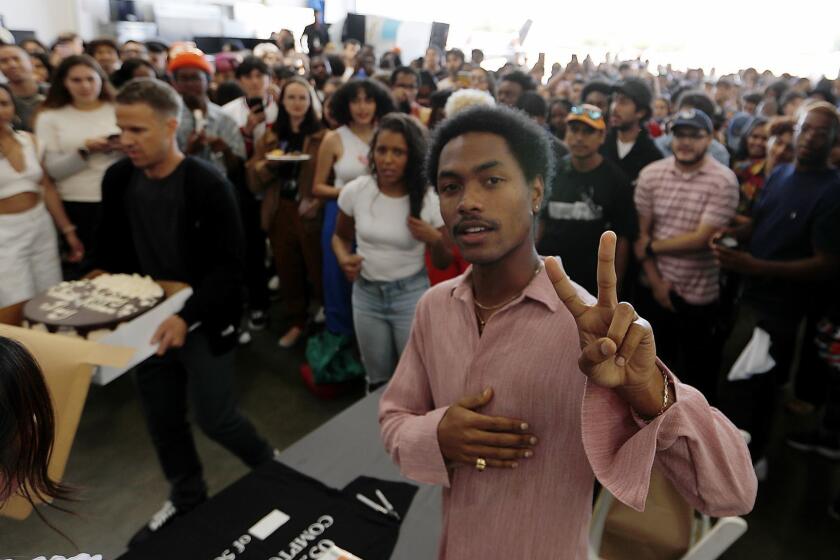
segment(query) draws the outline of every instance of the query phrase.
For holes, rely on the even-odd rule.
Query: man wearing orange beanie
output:
[[[246,157],[245,145],[234,120],[223,112],[219,106],[211,102],[207,95],[208,87],[214,72],[213,67],[202,54],[188,50],[177,55],[169,63],[168,70],[172,78],[173,85],[184,101],[177,134],[178,145],[184,153],[203,159],[213,164],[224,175],[231,177],[240,169]]]

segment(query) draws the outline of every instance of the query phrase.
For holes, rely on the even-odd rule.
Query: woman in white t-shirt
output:
[[[331,98],[331,113],[340,127],[326,134],[318,152],[313,189],[313,196],[325,200],[322,233],[322,286],[326,328],[328,332],[348,337],[352,336],[354,331],[351,300],[352,288],[343,274],[332,249],[332,238],[338,213],[337,199],[341,188],[353,180],[367,173],[369,164],[370,143],[378,120],[394,110],[393,99],[389,91],[377,81],[370,79],[353,79],[340,87]],[[330,175],[334,177],[333,184],[329,184]]]
[[[44,168],[55,182],[69,218],[76,226],[78,236],[86,248],[86,256],[95,253],[96,232],[99,224],[102,178],[107,168],[121,157],[119,138],[120,131],[116,123],[112,89],[103,71],[93,58],[86,55],[75,55],[64,59],[57,69],[49,93],[36,118],[34,129],[44,154]],[[85,258],[77,266],[64,271],[69,278],[80,277],[91,270],[90,258]]]
[[[391,377],[408,338],[416,304],[429,285],[424,258],[426,247],[430,250],[434,266],[446,269],[452,257],[440,212],[438,198],[425,179],[422,167],[427,147],[425,131],[412,117],[399,113],[392,113],[382,118],[372,141],[370,160],[370,174],[359,177],[343,187],[338,198],[339,211],[332,245],[340,266],[349,280],[354,283],[352,300],[354,324],[370,391],[387,382]],[[351,251],[355,239],[356,254]]]

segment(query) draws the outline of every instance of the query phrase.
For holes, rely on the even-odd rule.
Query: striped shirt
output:
[[[675,157],[671,157],[649,164],[640,173],[634,199],[640,217],[649,217],[652,222],[651,239],[656,240],[669,238],[696,231],[701,223],[721,229],[727,226],[734,216],[739,200],[739,188],[737,179],[733,172],[707,155],[701,169],[686,174],[676,168]],[[719,269],[710,249],[705,248],[699,251],[674,255],[657,255],[656,264],[662,277],[671,284],[678,295],[694,306],[715,302],[719,296]]]

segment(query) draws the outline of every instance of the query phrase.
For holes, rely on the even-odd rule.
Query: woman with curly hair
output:
[[[314,196],[325,200],[324,217],[321,240],[323,255],[323,280],[324,306],[327,330],[334,334],[353,335],[353,320],[351,304],[351,286],[343,274],[332,248],[332,239],[338,213],[337,201],[341,188],[354,179],[368,172],[368,155],[377,122],[387,114],[395,110],[392,97],[386,88],[372,79],[353,79],[339,88],[330,100],[330,113],[340,126],[335,130],[327,133],[318,152],[313,191]],[[334,182],[330,183],[330,175],[334,174]]]

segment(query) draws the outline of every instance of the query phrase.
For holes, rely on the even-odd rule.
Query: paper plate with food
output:
[[[279,148],[266,153],[266,159],[270,161],[287,162],[299,162],[308,161],[311,156],[300,152],[285,152]]]

